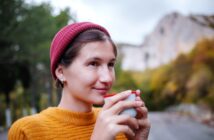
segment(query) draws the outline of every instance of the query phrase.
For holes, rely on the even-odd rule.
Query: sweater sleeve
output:
[[[27,138],[22,126],[22,122],[20,121],[18,121],[14,123],[9,130],[8,135],[8,140],[27,140]]]

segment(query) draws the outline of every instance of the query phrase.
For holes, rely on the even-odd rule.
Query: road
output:
[[[7,140],[7,131],[2,131],[4,132],[0,131],[0,140]]]
[[[151,126],[151,131],[149,136],[149,140],[214,140],[214,128],[207,126],[190,119],[190,118],[182,116],[180,116],[176,114],[159,112],[153,112],[149,113],[149,118],[151,122],[152,128]],[[5,130],[4,132],[0,132],[0,140],[7,140],[7,133]]]
[[[193,120],[188,117],[181,116],[176,114],[168,113],[154,112],[149,114],[149,118],[151,122],[151,129],[149,137],[149,140],[214,140],[214,128],[212,127],[207,126]]]

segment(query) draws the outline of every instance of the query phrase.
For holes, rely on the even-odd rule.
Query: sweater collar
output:
[[[47,116],[51,117],[57,121],[68,124],[79,125],[87,125],[94,124],[96,120],[97,113],[93,107],[93,110],[90,112],[86,113],[78,112],[74,112],[67,110],[56,107],[49,107],[49,108],[41,112],[41,114],[47,115]]]

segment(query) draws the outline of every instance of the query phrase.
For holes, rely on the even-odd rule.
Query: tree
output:
[[[28,92],[31,97],[31,106],[36,107],[37,111],[41,110],[40,106],[40,102],[35,102],[35,101],[40,101],[41,97],[41,94],[48,93],[49,101],[49,105],[52,104],[51,98],[52,94],[52,81],[49,68],[49,50],[52,39],[57,31],[63,26],[67,24],[71,17],[68,8],[64,10],[60,11],[59,15],[53,15],[52,9],[51,5],[47,3],[45,3],[38,5],[25,5],[25,12],[22,17],[17,28],[16,29],[15,34],[19,35],[16,40],[19,45],[20,43],[20,50],[18,53],[19,59],[24,60],[28,60],[30,64],[29,67],[30,71],[33,75],[32,78],[32,82],[30,90]]]
[[[45,3],[37,5],[30,5],[26,4],[23,0],[1,0],[0,11],[0,45],[1,49],[0,54],[0,73],[2,73],[0,76],[0,93],[4,93],[6,97],[7,107],[9,108],[10,101],[9,94],[13,91],[17,84],[17,83],[21,82],[21,84],[24,88],[24,97],[26,98],[26,102],[28,102],[28,96],[32,97],[31,98],[31,106],[36,106],[39,111],[40,109],[39,101],[42,93],[48,93],[50,97],[52,93],[52,81],[51,76],[49,70],[49,49],[51,41],[54,35],[62,26],[66,25],[71,18],[68,7],[64,10],[60,11],[60,13],[56,15],[53,15],[52,8],[49,4]],[[35,102],[36,99],[39,102]]]
[[[15,40],[16,40],[16,36],[13,34],[15,29],[16,29],[19,22],[18,21],[18,17],[20,17],[23,11],[23,6],[22,8],[23,1],[21,0],[1,0],[0,11],[0,20],[1,18],[0,27],[0,45],[1,49],[0,54],[0,68],[1,66],[0,73],[1,73],[0,78],[0,93],[4,93],[5,94],[8,118],[8,122],[7,127],[11,122],[9,118],[10,114],[9,106],[10,102],[10,98],[9,94],[14,88],[16,84],[17,80],[20,80],[25,88],[29,87],[30,79],[30,73],[28,68],[25,62],[23,61],[18,60],[17,57],[16,53],[17,53],[19,47]]]
[[[17,19],[21,14],[23,9],[22,7],[23,1],[21,0],[1,0],[0,11],[0,20],[1,18],[0,27],[0,45],[1,49],[0,54],[0,67],[1,65],[0,73],[2,73],[0,76],[0,82],[1,80],[0,87],[0,93],[4,93],[6,97],[6,102],[8,107],[9,106],[10,100],[9,96],[9,92],[13,90],[16,83],[17,79],[21,80],[23,84],[26,88],[29,87],[29,83],[30,77],[29,70],[26,65],[22,65],[25,63],[17,59],[17,55],[16,54],[18,50],[18,45],[15,40],[16,39],[14,34],[13,33],[16,28],[18,24],[18,19]],[[25,75],[20,76],[22,72],[26,71]]]

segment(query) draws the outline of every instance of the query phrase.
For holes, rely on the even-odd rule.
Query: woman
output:
[[[79,22],[64,27],[56,34],[52,42],[50,50],[51,71],[53,76],[56,81],[57,86],[62,88],[62,96],[59,105],[56,107],[51,107],[43,111],[38,114],[26,117],[19,120],[14,123],[9,131],[9,140],[29,140],[76,139],[108,140],[119,139],[124,139],[143,140],[148,139],[150,124],[147,117],[147,110],[143,101],[139,98],[140,93],[138,90],[136,101],[129,102],[124,100],[131,94],[130,90],[125,91],[110,98],[109,102],[105,103],[102,109],[94,108],[91,106],[96,105],[100,105],[104,103],[104,97],[111,88],[115,78],[114,65],[116,60],[117,52],[115,44],[113,43],[107,30],[103,26],[88,22]],[[127,115],[120,115],[120,112],[128,108],[134,108],[136,109],[138,115],[134,118]]]

